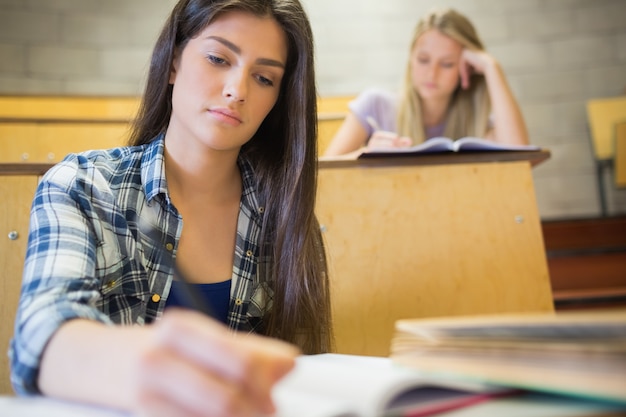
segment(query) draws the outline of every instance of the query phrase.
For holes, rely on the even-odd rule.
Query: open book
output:
[[[415,370],[395,365],[387,358],[337,354],[323,354],[299,357],[294,370],[276,385],[273,395],[278,411],[275,417],[370,417],[393,416],[426,416],[479,403],[491,398],[517,393],[517,391],[485,384],[466,381],[455,381],[425,376]]]
[[[434,137],[414,146],[402,148],[371,148],[363,150],[358,156],[358,158],[365,158],[396,155],[414,155],[438,153],[453,152],[473,152],[496,151],[539,151],[540,147],[533,145],[516,145],[504,144],[481,138],[475,137],[465,137],[455,141],[449,138],[443,137]]]
[[[387,358],[332,354],[299,356],[295,369],[276,385],[272,393],[277,410],[276,415],[264,417],[422,417],[440,414],[471,417],[480,416],[569,417],[612,416],[622,415],[626,410],[626,405],[603,403],[522,391],[488,385],[474,381],[429,376],[409,367],[399,366]],[[135,417],[131,414],[102,407],[76,403],[38,396],[34,397],[0,397],[0,417]]]
[[[610,312],[572,312],[496,315],[452,318],[400,320],[396,323],[396,333],[392,341],[391,356],[393,361],[429,374],[469,378],[476,381],[526,389],[615,402],[626,404],[626,311]]]

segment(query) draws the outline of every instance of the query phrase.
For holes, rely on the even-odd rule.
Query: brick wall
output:
[[[371,85],[395,89],[404,73],[409,38],[418,17],[435,4],[455,7],[473,20],[489,50],[501,61],[524,113],[533,142],[552,151],[552,159],[533,170],[540,213],[544,219],[597,216],[599,212],[595,171],[586,122],[585,103],[588,98],[620,95],[626,87],[626,0],[438,0],[303,0],[312,22],[316,41],[318,87],[322,95],[352,95]],[[0,94],[88,94],[111,95],[140,94],[151,47],[163,21],[175,0],[0,0]],[[626,191],[609,188],[609,212],[626,214]]]

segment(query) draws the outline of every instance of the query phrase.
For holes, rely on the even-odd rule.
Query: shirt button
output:
[[[116,284],[116,280],[111,280],[113,281],[109,281],[106,285],[106,287],[110,289],[111,288],[115,286]]]
[[[258,212],[262,214],[263,212],[264,214],[265,208],[262,206],[258,208]]]
[[[236,305],[238,306],[243,304],[243,301],[240,299],[236,299],[235,302]]]
[[[246,254],[248,257],[252,257],[253,256],[253,252],[250,250],[249,249],[246,253]]]
[[[156,294],[153,294],[151,298],[153,302],[157,303],[159,302],[161,298],[160,295],[155,293]]]
[[[168,251],[172,251],[174,246],[172,243],[167,243],[165,246],[166,250]]]

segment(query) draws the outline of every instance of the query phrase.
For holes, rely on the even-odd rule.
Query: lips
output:
[[[217,108],[209,110],[209,112],[212,116],[221,121],[231,125],[238,125],[242,123],[241,115],[236,111],[225,108]]]

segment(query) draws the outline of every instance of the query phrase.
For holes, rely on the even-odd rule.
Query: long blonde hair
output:
[[[470,87],[466,90],[462,89],[459,83],[449,104],[444,135],[453,139],[457,139],[466,136],[484,137],[487,130],[490,111],[490,104],[485,77],[481,74],[472,74],[470,80]],[[471,22],[463,15],[451,8],[432,10],[419,21],[414,32],[409,52],[410,57],[419,37],[425,32],[431,29],[435,29],[460,43],[463,47],[474,50],[484,50],[484,46]],[[408,61],[397,122],[400,135],[411,137],[416,144],[425,141],[425,132],[422,117],[421,99],[412,82],[411,68],[413,64],[411,57]]]

